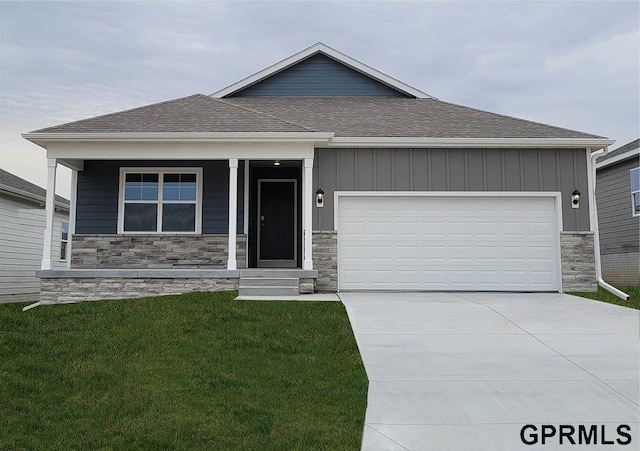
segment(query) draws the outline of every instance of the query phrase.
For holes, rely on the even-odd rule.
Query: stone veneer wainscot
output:
[[[122,299],[146,297],[187,293],[192,292],[206,292],[236,290],[238,278],[133,278],[111,277],[101,277],[97,278],[41,278],[41,289],[40,302],[44,304],[67,303],[112,299]]]
[[[76,269],[155,269],[198,268],[226,269],[228,256],[227,250],[228,236],[223,234],[207,235],[163,235],[73,235],[72,247],[71,268]],[[237,269],[246,268],[246,235],[237,235]]]

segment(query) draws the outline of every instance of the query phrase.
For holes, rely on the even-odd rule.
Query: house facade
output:
[[[435,98],[322,44],[317,44],[212,95],[197,95],[39,130],[23,136],[46,149],[52,181],[59,163],[73,169],[71,268],[67,271],[51,270],[44,255],[41,276],[44,303],[258,286],[257,278],[280,273],[283,279],[295,279],[295,292],[355,290],[556,291],[595,290],[592,154],[614,142],[606,138],[459,106]],[[258,290],[264,293],[287,281],[281,280]]]
[[[45,204],[46,193],[44,189],[0,168],[0,222],[3,232],[0,238],[0,302],[38,301],[40,292],[40,279],[36,277],[36,271],[40,269],[43,250],[46,223]],[[69,267],[69,203],[67,199],[56,196],[53,220],[52,267],[56,269],[64,269]]]
[[[602,271],[604,279],[611,284],[622,286],[640,286],[640,140],[637,139],[613,151],[598,161],[596,169],[597,173],[596,196],[597,194],[600,240],[600,250],[602,257]]]

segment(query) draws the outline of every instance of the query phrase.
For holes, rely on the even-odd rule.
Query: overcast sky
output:
[[[638,137],[640,87],[639,2],[632,1],[372,2],[12,2],[0,1],[0,167],[46,187],[45,150],[20,138],[22,132],[197,93],[210,94],[299,51],[319,41],[442,100],[605,136],[617,140],[614,149]],[[57,193],[69,197],[70,172],[60,171]]]

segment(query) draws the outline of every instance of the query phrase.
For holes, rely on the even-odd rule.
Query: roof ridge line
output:
[[[112,115],[129,112],[141,109],[175,102],[189,98],[194,97],[209,97],[203,94],[198,93],[174,99],[167,100],[136,107],[131,108],[124,110],[92,116],[88,118],[81,119],[63,123],[61,124],[45,127],[29,132],[30,133],[39,133],[44,132],[49,129],[56,128],[63,126],[71,125],[90,120],[106,117]]]
[[[243,106],[238,105],[231,102],[226,99],[220,98],[215,98],[208,96],[210,100],[217,101],[221,102],[234,107],[240,109],[254,113],[272,119],[307,130],[311,132],[317,132],[317,130],[301,125],[295,123],[291,121],[266,113],[259,110]]]
[[[601,138],[606,139],[606,137],[585,132],[578,130],[562,127],[557,126],[546,123],[509,115],[485,110],[481,109],[458,104],[438,99],[442,103],[458,107],[480,112],[494,115],[515,120],[526,122],[556,129],[561,130],[590,135],[592,137],[597,138]],[[426,100],[424,99],[415,99],[418,100]]]

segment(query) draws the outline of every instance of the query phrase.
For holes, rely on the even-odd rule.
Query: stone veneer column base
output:
[[[313,231],[312,236],[312,250],[314,269],[318,271],[318,277],[315,284],[315,291],[322,292],[337,292],[338,288],[337,277],[337,231]]]
[[[561,232],[560,236],[561,256],[562,278],[562,292],[592,292],[597,291],[597,285],[595,265],[594,242],[594,237],[593,232]]]

